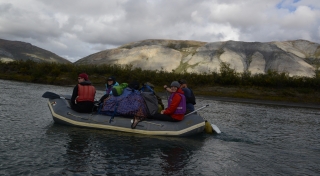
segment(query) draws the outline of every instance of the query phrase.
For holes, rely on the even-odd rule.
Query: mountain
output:
[[[280,42],[280,41],[262,43],[258,42],[225,41],[221,42],[208,42],[177,40],[156,40],[150,39],[127,44],[114,49],[105,50],[88,56],[79,60],[74,64],[130,64],[134,67],[138,67],[149,70],[158,70],[173,71],[177,73],[188,72],[204,73],[219,72],[221,61],[230,64],[230,68],[234,69],[238,72],[250,71],[252,74],[265,73],[269,70],[288,73],[291,76],[300,76],[313,77],[315,74],[315,70],[320,64],[320,45],[306,40],[297,40]]]
[[[20,60],[31,60],[39,62],[40,61],[48,62],[67,63],[71,63],[71,62],[51,52],[32,45],[32,44],[19,41],[12,41],[0,39],[0,61],[5,61],[5,62],[9,61]]]

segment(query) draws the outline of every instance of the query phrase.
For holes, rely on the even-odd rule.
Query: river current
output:
[[[41,97],[44,92],[48,91],[60,94],[71,94],[73,87],[65,87],[0,80],[0,93],[1,97],[0,108],[0,175],[320,175],[320,169],[320,110],[316,109],[230,102],[219,101],[206,98],[197,97],[196,109],[209,103],[209,107],[202,109],[199,113],[211,123],[219,127],[221,134],[208,134],[204,133],[195,136],[179,138],[173,137],[161,137],[141,135],[120,132],[65,126],[54,123],[47,104],[47,99]],[[103,91],[97,91],[97,98],[103,95]]]

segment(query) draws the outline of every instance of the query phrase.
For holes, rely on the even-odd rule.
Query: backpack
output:
[[[126,83],[121,83],[120,85],[114,86],[113,85],[112,92],[113,96],[117,96],[121,95],[126,87],[128,87],[128,84]]]
[[[157,97],[155,96],[153,92],[141,92],[141,94],[144,100],[148,110],[148,116],[152,116],[156,113],[157,113],[159,108],[158,103]]]
[[[192,89],[189,88],[191,93],[191,96],[190,97],[186,97],[187,101],[187,103],[191,103],[191,104],[195,105],[196,103],[195,97],[193,92]]]
[[[144,83],[140,89],[141,94],[144,99],[146,104],[148,108],[148,115],[152,116],[156,113],[158,112],[160,113],[164,108],[164,106],[160,97],[156,95],[153,89],[154,89],[154,85],[148,82],[146,83]]]

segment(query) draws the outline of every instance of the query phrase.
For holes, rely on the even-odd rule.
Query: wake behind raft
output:
[[[208,133],[221,133],[217,126],[210,123],[195,112],[196,112],[210,105],[206,105],[186,115],[183,121],[177,122],[160,121],[151,119],[146,119],[142,121],[137,125],[135,129],[130,128],[133,121],[132,118],[125,117],[119,116],[113,117],[96,113],[79,113],[71,109],[70,104],[70,98],[65,98],[68,96],[61,96],[51,92],[46,92],[41,96],[49,99],[48,104],[50,110],[54,121],[58,123],[71,126],[86,127],[91,128],[111,130],[118,131],[141,134],[149,135],[166,136],[189,136],[201,133],[204,131]]]

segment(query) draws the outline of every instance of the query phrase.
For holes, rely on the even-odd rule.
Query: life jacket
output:
[[[94,102],[94,99],[96,91],[95,87],[94,87],[91,85],[84,85],[78,84],[78,97],[76,99],[77,102],[85,101],[89,101]]]
[[[168,103],[168,108],[171,105],[172,101],[174,95],[177,94],[182,98],[178,106],[173,114],[185,114],[186,110],[186,99],[184,95],[180,93],[179,93],[175,92],[177,93],[172,93],[169,98]]]

